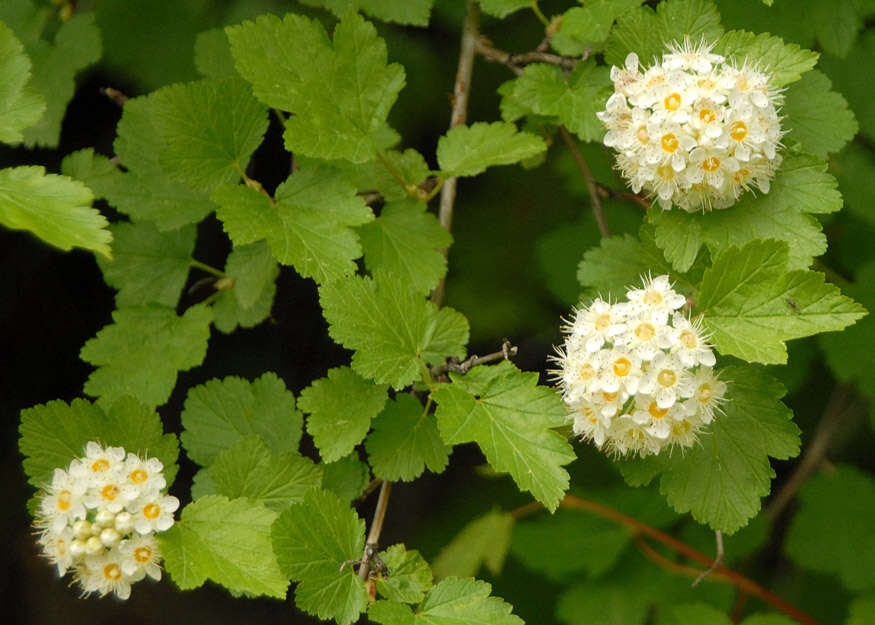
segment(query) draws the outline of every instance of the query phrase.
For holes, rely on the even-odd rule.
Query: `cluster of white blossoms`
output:
[[[162,463],[156,458],[144,459],[119,447],[103,447],[94,441],[85,446],[85,457],[74,459],[66,470],[56,468],[51,484],[40,494],[36,522],[44,555],[56,566],[60,576],[71,570],[84,595],[95,593],[104,596],[113,591],[121,600],[129,597],[132,584],[148,576],[156,580],[161,578],[160,555],[155,533],[169,529],[174,523],[173,513],[179,506],[178,498],[161,493],[166,486]]]
[[[644,280],[643,288],[627,290],[627,302],[611,304],[599,298],[586,308],[577,310],[573,318],[562,330],[568,336],[553,359],[559,366],[552,371],[562,390],[564,400],[571,410],[574,432],[610,453],[650,455],[672,446],[691,447],[702,426],[711,422],[723,401],[726,386],[713,372],[715,357],[702,331],[700,320],[692,321],[680,311],[687,300],[672,289],[667,275]]]
[[[656,198],[665,211],[676,205],[689,212],[726,208],[734,204],[740,195],[754,186],[766,194],[781,159],[778,151],[782,134],[777,108],[784,100],[781,91],[769,87],[770,75],[745,60],[740,67],[711,51],[713,44],[692,44],[688,38],[681,44],[670,44],[661,61],[644,70],[634,52],[627,55],[624,68],[612,67],[611,74],[615,91],[606,102],[606,110],[596,114],[607,129],[603,144],[617,151],[617,166],[636,194],[643,190]]]

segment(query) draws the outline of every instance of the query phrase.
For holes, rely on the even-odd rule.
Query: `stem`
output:
[[[392,177],[396,179],[403,188],[407,191],[408,184],[404,177],[388,159],[382,151],[377,150],[376,155],[378,159]]]
[[[222,278],[228,278],[227,274],[213,267],[195,259],[191,259],[189,265],[196,268],[200,269],[217,277]]]
[[[714,572],[715,569],[722,564],[724,557],[724,549],[722,532],[719,530],[715,530],[716,550],[716,556],[710,567],[697,576],[692,585],[694,587],[709,575]]]
[[[596,184],[591,172],[583,156],[578,147],[576,142],[564,125],[559,127],[560,132],[583,176],[590,196],[594,215],[600,232],[602,237],[609,237],[610,233],[605,218]]]
[[[473,0],[467,0],[466,15],[464,19],[460,53],[454,89],[450,128],[464,124],[467,116],[468,97],[473,69],[474,52],[479,35],[479,22],[480,14],[479,5]],[[451,177],[446,179],[442,187],[439,208],[439,220],[441,224],[447,231],[451,232],[454,205],[456,193],[457,178]],[[445,294],[445,276],[435,289],[431,296],[432,300],[439,308],[443,302]],[[448,250],[444,249],[442,253],[446,258]]]
[[[838,385],[831,396],[811,442],[807,447],[793,473],[780,490],[772,499],[766,511],[769,520],[773,523],[777,520],[810,474],[820,464],[828,450],[832,437],[839,429],[840,421],[850,403],[851,391],[847,385]]]
[[[636,534],[651,538],[680,554],[707,567],[714,566],[716,561],[685,543],[645,523],[607,506],[567,493],[559,507],[574,509],[583,509],[628,527]],[[812,617],[752,580],[718,563],[714,569],[713,577],[725,578],[736,586],[743,592],[757,596],[771,604],[803,625],[820,625]],[[516,518],[521,518],[543,508],[538,502],[532,502],[510,512]]]
[[[486,39],[482,37],[476,42],[476,52],[488,61],[494,62],[505,66],[518,76],[522,74],[524,66],[534,63],[544,63],[559,66],[566,72],[572,71],[581,60],[585,60],[586,56],[582,58],[560,56],[540,49],[534,51],[516,54],[511,54],[503,50],[496,48]]]
[[[362,559],[359,568],[358,574],[361,580],[367,580],[370,569],[369,565],[372,554],[376,552],[380,537],[393,482],[387,481],[383,481],[381,487],[375,512],[368,535]]]
[[[461,363],[454,359],[437,367],[432,368],[430,373],[434,378],[447,371],[454,371],[462,373],[466,373],[475,366],[502,359],[507,360],[518,354],[518,348],[514,346],[506,339],[504,339],[501,350],[482,356],[473,355]]]
[[[550,22],[539,8],[537,0],[531,0],[531,8],[540,21],[544,24],[545,28],[550,26]]]

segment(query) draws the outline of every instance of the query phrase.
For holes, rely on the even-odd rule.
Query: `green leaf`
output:
[[[462,125],[454,127],[438,140],[437,157],[443,176],[475,176],[491,166],[512,164],[539,154],[546,150],[546,145],[541,137],[527,132],[520,132],[514,124],[506,122],[479,122],[470,126]]]
[[[23,46],[8,26],[0,20],[0,74],[2,85],[0,89],[0,141],[7,143],[17,143],[23,141],[24,137],[22,131],[36,123],[43,115],[47,107],[45,99],[35,90],[27,85],[30,78],[32,65],[30,59],[25,55]]]
[[[269,197],[249,187],[240,185],[222,185],[214,190],[211,196],[212,201],[218,205],[216,211],[225,231],[236,246],[246,245],[267,237],[269,233],[277,227],[277,212]]]
[[[597,517],[585,510],[560,510],[554,515],[536,520],[519,521],[514,528],[511,549],[512,555],[530,570],[545,574],[548,578],[561,582],[567,580],[575,574],[584,571],[591,578],[597,578],[609,570],[618,560],[630,539],[629,531],[615,522]]]
[[[741,625],[794,625],[796,621],[786,616],[775,613],[765,614],[761,613],[759,614],[754,614],[744,619]]]
[[[174,308],[178,304],[180,295],[187,279],[195,245],[196,231],[195,226],[187,226],[177,231],[161,232],[149,221],[136,224],[123,222],[112,225],[111,230],[114,240],[114,256],[112,260],[97,259],[107,285],[117,288],[116,303],[119,308],[154,303]]]
[[[340,625],[350,625],[367,608],[368,598],[364,583],[358,576],[355,567],[348,564],[340,571],[345,561],[361,559],[364,547],[364,523],[348,505],[329,491],[313,490],[305,495],[303,502],[294,505],[280,515],[272,529],[274,550],[283,573],[299,583],[295,592],[295,603],[301,609],[322,619],[334,618]]]
[[[626,460],[620,467],[626,481],[632,485],[641,485],[661,473],[660,490],[674,509],[681,513],[689,511],[697,521],[728,534],[735,532],[759,511],[762,497],[769,493],[771,479],[775,474],[769,463],[768,456],[783,460],[797,455],[799,450],[799,430],[792,421],[792,413],[780,400],[785,392],[783,387],[759,368],[733,366],[722,369],[721,376],[728,384],[724,414],[716,416],[709,429],[699,436],[699,442],[680,457],[654,456],[644,459]]]
[[[635,52],[646,66],[655,58],[659,59],[666,50],[665,44],[672,41],[682,41],[686,35],[696,42],[703,37],[710,42],[718,39],[723,33],[718,8],[709,0],[668,0],[660,3],[655,11],[648,7],[638,7],[620,16],[606,43],[605,60],[608,64],[622,66],[628,53]]]
[[[782,112],[785,117],[782,125],[789,130],[784,141],[795,140],[801,143],[803,149],[816,155],[822,159],[826,159],[828,154],[839,151],[844,145],[852,139],[859,129],[857,122],[846,101],[842,95],[831,90],[832,83],[826,75],[816,70],[806,74],[801,80],[788,88]]]
[[[207,78],[220,79],[239,76],[234,66],[234,61],[231,53],[229,40],[223,28],[214,28],[198,34],[195,42],[194,53],[194,63],[199,73]]]
[[[382,209],[379,217],[358,229],[367,269],[372,272],[381,269],[397,275],[413,286],[419,292],[426,294],[432,290],[446,273],[447,267],[446,257],[439,251],[450,247],[453,238],[440,224],[433,214],[426,212],[426,204],[420,200],[411,199],[387,203]]]
[[[733,207],[704,214],[692,214],[677,210],[665,211],[654,208],[648,212],[648,221],[654,225],[656,242],[665,253],[666,258],[680,271],[686,271],[692,264],[701,246],[706,244],[713,256],[731,246],[742,246],[757,239],[770,238],[790,243],[790,268],[803,269],[811,265],[813,257],[823,254],[827,248],[826,238],[821,231],[821,225],[810,213],[817,214],[838,211],[843,205],[833,177],[826,173],[826,164],[815,156],[799,154],[787,156],[771,186],[770,193],[757,195],[747,194]]]
[[[574,7],[562,14],[561,27],[551,38],[551,47],[561,54],[568,56],[576,56],[598,51],[602,48],[614,22],[618,17],[642,4],[643,0],[597,0],[593,2],[587,2],[584,7]]]
[[[844,625],[869,625],[871,619],[871,615],[875,612],[875,593],[870,595],[858,597],[850,604],[848,618]]]
[[[428,165],[420,153],[412,149],[407,149],[402,152],[395,150],[387,150],[383,152],[381,160],[376,160],[363,163],[356,163],[340,160],[327,160],[296,156],[296,162],[301,169],[334,170],[345,182],[353,185],[360,192],[378,192],[387,203],[404,200],[410,197],[409,190],[420,186],[430,173]]]
[[[837,3],[824,0],[812,4],[810,16],[819,41],[825,51],[838,57],[843,58],[847,56],[863,24],[862,20],[853,2]]]
[[[95,209],[91,208],[93,193],[81,183],[64,176],[45,173],[45,168],[38,166],[20,166],[0,170],[0,224],[14,230],[29,230],[48,243],[66,251],[75,246],[94,251],[111,258],[110,243],[112,239],[107,220]]]
[[[287,578],[281,573],[271,546],[271,526],[278,514],[260,504],[244,499],[230,500],[224,496],[210,495],[194,501],[183,509],[180,519],[166,532],[159,534],[159,540],[165,568],[179,589],[188,590],[201,586],[208,578],[232,591],[272,597],[281,599],[285,598],[288,582]]]
[[[407,551],[403,544],[396,544],[381,552],[379,556],[388,569],[389,574],[385,577],[379,576],[376,581],[377,591],[383,596],[392,601],[407,603],[415,603],[421,601],[433,584],[433,576],[428,564],[416,550]]]
[[[511,543],[511,535],[515,520],[510,513],[493,510],[471,521],[438,553],[433,562],[434,575],[439,579],[451,576],[468,577],[476,575],[482,565],[494,575],[500,574]]]
[[[447,466],[451,449],[445,445],[441,439],[434,417],[425,412],[420,402],[410,395],[397,395],[395,400],[390,400],[386,407],[374,421],[374,430],[366,441],[366,447],[375,477],[391,481],[411,481],[421,475],[426,468],[435,473],[441,473]]]
[[[824,282],[823,274],[802,270],[787,272],[788,250],[786,243],[768,240],[752,242],[742,248],[731,247],[715,258],[712,267],[705,272],[702,280],[698,304],[704,315],[705,326],[712,333],[711,342],[719,352],[753,362],[768,364],[783,364],[787,356],[785,341],[824,332],[839,330],[853,323],[866,314],[865,309],[849,298],[842,295],[837,287]]]
[[[819,53],[805,49],[794,43],[785,43],[781,38],[765,33],[756,34],[741,30],[733,30],[724,34],[715,45],[713,52],[734,60],[740,66],[747,60],[754,61],[767,70],[770,75],[770,87],[781,88],[800,79],[802,75],[812,69],[818,61]]]
[[[154,221],[159,230],[175,230],[183,225],[199,222],[216,208],[207,196],[171,179],[161,166],[159,160],[165,145],[156,120],[154,100],[160,99],[154,94],[126,100],[121,120],[118,124],[114,149],[121,163],[129,172],[116,178],[104,178],[105,185],[98,190],[112,205],[135,220]]]
[[[326,377],[315,381],[301,392],[298,403],[299,408],[310,415],[307,420],[307,428],[324,462],[331,463],[349,454],[364,438],[370,428],[371,421],[384,407],[387,397],[387,385],[373,383],[364,379],[348,367],[338,367],[329,370]]]
[[[178,442],[174,433],[164,434],[161,419],[155,412],[129,397],[122,397],[105,411],[99,406],[83,399],[74,399],[70,404],[57,400],[26,409],[21,412],[19,450],[24,455],[23,468],[33,486],[41,487],[50,482],[55,468],[66,468],[74,458],[83,456],[86,443],[96,441],[105,446],[122,446],[126,451],[145,457],[156,457],[162,462],[167,483],[171,485],[177,472]]]
[[[355,162],[363,162],[374,159],[381,142],[380,135],[385,133],[386,117],[405,81],[404,69],[396,63],[387,65],[386,45],[371,24],[358,15],[349,12],[335,29],[332,43],[320,22],[291,14],[282,19],[272,16],[261,16],[255,21],[226,28],[237,68],[241,75],[252,84],[256,97],[268,106],[295,113],[286,121],[285,142],[289,151],[315,157],[332,159],[342,158]]]
[[[90,375],[83,388],[86,393],[100,398],[100,402],[111,403],[121,396],[129,394],[149,406],[157,406],[166,402],[175,386],[178,372],[190,369],[201,364],[206,355],[212,311],[202,304],[189,308],[180,318],[172,308],[154,305],[116,309],[113,313],[113,323],[100,330],[95,337],[86,342],[80,352],[80,358],[97,367]]]
[[[542,63],[526,65],[521,76],[510,83],[511,88],[503,88],[502,115],[505,120],[514,121],[526,111],[543,116],[553,116],[584,141],[600,141],[605,133],[595,114],[602,109],[612,90],[608,68],[596,65],[595,61],[586,61],[579,64],[567,78],[559,67]]]
[[[395,276],[377,270],[373,279],[366,277],[352,277],[334,281],[320,288],[320,301],[333,339],[349,349],[355,350],[352,360],[352,368],[361,375],[400,389],[420,378],[422,364],[438,364],[453,356],[463,359],[468,336],[468,325],[464,316],[450,308],[439,309]]]
[[[314,6],[322,6],[335,14],[338,18],[342,17],[351,10],[359,10],[374,18],[389,22],[408,25],[427,26],[434,0],[404,0],[400,2],[387,2],[383,0],[301,0],[306,4]]]
[[[367,466],[358,459],[357,452],[331,463],[321,465],[323,472],[323,478],[322,487],[332,492],[345,501],[351,501],[358,498],[362,494],[370,479],[370,472]]]
[[[875,362],[875,316],[869,315],[840,333],[825,334],[818,339],[826,358],[826,362],[838,380],[855,383],[861,391],[869,397],[875,398],[875,376],[870,375]],[[847,292],[870,310],[875,309],[875,263],[869,262],[859,268],[855,277],[855,283],[846,287]]]
[[[650,243],[642,242],[630,235],[626,234],[601,239],[599,246],[592,248],[585,253],[578,267],[577,278],[580,284],[585,287],[591,287],[604,297],[623,298],[629,286],[640,282],[642,276],[650,272],[656,275],[672,272],[672,268],[666,261],[661,252]]]
[[[267,111],[252,95],[246,82],[238,78],[227,78],[220,80],[208,80],[166,87],[155,92],[149,98],[152,119],[162,142],[158,160],[168,177],[197,191],[209,192],[218,185],[236,182],[244,174],[251,156],[260,143],[268,125]]]
[[[731,621],[727,615],[713,606],[703,603],[693,603],[670,606],[667,610],[660,612],[660,618],[657,625],[731,625]]]
[[[381,600],[373,604],[368,611],[368,619],[384,625],[479,625],[486,623],[493,625],[523,625],[523,620],[511,613],[513,607],[497,597],[490,596],[491,584],[470,578],[450,577],[442,581],[430,590],[414,612],[409,606],[389,601]]]
[[[859,68],[870,66],[875,60],[875,32],[871,29],[865,29],[845,59],[839,59],[826,54],[820,61],[822,68],[835,84],[837,89],[847,100],[851,108],[855,113],[863,134],[871,140],[875,139],[875,101],[871,96],[871,88],[867,81],[861,81]]]
[[[262,438],[256,435],[250,435],[237,441],[234,445],[218,453],[213,463],[195,476],[193,491],[195,498],[213,494],[224,495],[231,499],[246,498],[253,500],[276,512],[281,512],[292,504],[301,502],[308,491],[320,487],[322,482],[322,470],[308,459],[293,451],[274,454]],[[206,482],[208,488],[199,487],[199,476],[202,484]]]
[[[537,385],[537,374],[520,372],[509,360],[494,366],[477,366],[465,375],[451,374],[452,384],[441,387],[431,394],[438,405],[436,413],[441,436],[448,445],[476,441],[495,470],[509,472],[520,490],[528,491],[551,511],[556,509],[569,483],[568,473],[561,467],[577,457],[564,437],[551,429],[566,424],[567,409],[554,389]]]
[[[211,380],[188,391],[181,417],[184,430],[180,437],[186,452],[193,461],[202,466],[208,466],[214,462],[219,452],[234,445],[243,438],[254,434],[260,436],[276,455],[289,451],[297,451],[302,429],[302,416],[295,408],[294,396],[274,373],[269,372],[252,382],[235,377]]]
[[[800,506],[791,523],[784,547],[786,554],[799,566],[814,571],[838,576],[845,587],[855,592],[875,588],[872,572],[875,568],[875,538],[867,521],[875,515],[875,482],[870,475],[848,465],[840,465],[836,471],[818,473],[808,480],[799,493]]]
[[[227,333],[233,331],[237,326],[252,327],[260,323],[270,315],[276,291],[276,279],[279,274],[279,268],[266,241],[260,241],[247,245],[235,246],[227,258],[225,272],[233,282],[232,286],[224,291],[213,304],[216,329]]]
[[[100,31],[95,23],[94,12],[77,12],[69,19],[61,23],[51,43],[40,39],[28,45],[28,52],[33,64],[33,75],[30,86],[41,95],[47,104],[44,114],[34,126],[29,127],[24,133],[25,144],[52,147],[58,147],[62,124],[68,104],[74,95],[76,74],[99,60],[102,54]]]
[[[502,18],[521,9],[531,7],[531,0],[481,0],[480,4],[483,12],[496,17]]]

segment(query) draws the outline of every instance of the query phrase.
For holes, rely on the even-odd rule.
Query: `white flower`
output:
[[[128,501],[135,499],[145,492],[159,491],[165,489],[166,481],[163,475],[163,464],[156,458],[151,458],[144,460],[135,454],[129,453],[124,463],[122,472],[123,478],[120,484],[125,497]]]
[[[112,550],[105,553],[87,557],[82,568],[83,573],[80,583],[85,594],[97,593],[102,597],[114,592],[119,599],[128,599],[131,591],[131,583],[141,580],[145,574],[142,570],[132,575],[126,575],[121,567],[124,561],[122,554],[117,550]]]
[[[54,473],[52,483],[45,496],[41,501],[39,507],[42,527],[47,527],[54,532],[59,533],[65,527],[73,524],[76,519],[84,519],[86,515],[84,501],[87,483],[60,469],[56,469]]]
[[[180,504],[179,500],[172,496],[159,496],[157,492],[153,496],[142,498],[132,503],[128,508],[133,517],[134,529],[141,534],[146,534],[156,531],[165,531],[173,525],[174,521],[173,514]]]
[[[573,333],[583,339],[586,350],[590,352],[597,352],[606,341],[621,333],[625,330],[621,308],[612,305],[598,298],[588,308],[578,311],[572,326]]]
[[[667,275],[663,275],[650,279],[642,279],[643,289],[632,289],[627,292],[627,296],[634,310],[639,313],[649,313],[656,324],[665,326],[670,313],[682,307],[686,302],[686,298],[674,291]]]
[[[134,575],[141,570],[152,579],[161,580],[161,569],[158,563],[161,559],[157,541],[150,533],[146,535],[136,535],[122,542],[119,547],[119,551],[124,557],[121,564],[123,573],[130,576]]]
[[[703,40],[695,45],[686,37],[682,43],[670,43],[661,61],[641,73],[637,56],[630,53],[623,68],[612,67],[611,74],[615,92],[608,100],[604,111],[596,114],[607,130],[603,143],[617,151],[617,165],[635,193],[643,190],[656,199],[665,211],[675,205],[689,212],[727,208],[752,186],[746,182],[753,170],[745,164],[754,160],[757,164],[756,186],[765,194],[781,160],[778,154],[783,134],[778,109],[783,101],[781,91],[769,87],[770,76],[754,64],[744,61],[741,67],[710,51],[714,47]]]
[[[678,341],[672,346],[672,352],[676,354],[683,364],[688,367],[692,367],[698,364],[713,367],[716,361],[714,354],[704,338],[701,323],[701,318],[697,318],[694,323],[682,314],[674,313],[672,325],[677,332]]]
[[[720,404],[724,401],[724,397],[727,387],[726,383],[718,379],[709,367],[701,367],[696,373],[693,381],[694,395],[686,402],[688,411],[698,415],[702,422],[706,424],[713,420],[715,412],[720,410]]]
[[[71,550],[71,546],[75,539],[72,528],[66,527],[58,532],[49,530],[43,533],[40,537],[38,542],[43,546],[43,555],[49,559],[51,563],[57,566],[59,575],[63,576],[68,568],[72,565],[74,555]]]

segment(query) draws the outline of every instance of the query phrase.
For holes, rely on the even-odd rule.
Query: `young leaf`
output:
[[[826,75],[816,70],[806,74],[801,80],[788,88],[782,112],[786,119],[783,123],[788,130],[784,143],[795,140],[802,144],[803,149],[825,160],[830,153],[838,152],[859,131],[859,126],[844,97],[831,89],[832,83]]]
[[[251,382],[235,377],[211,380],[188,391],[181,417],[184,430],[180,437],[184,448],[191,459],[201,466],[208,466],[214,462],[219,452],[234,445],[243,438],[254,434],[260,436],[275,455],[290,451],[297,451],[302,429],[302,416],[295,408],[295,398],[282,381],[272,371]]]
[[[239,76],[234,66],[234,61],[231,53],[229,40],[223,28],[214,28],[198,34],[195,42],[194,53],[194,63],[199,73],[207,78],[220,79],[235,77]]]
[[[323,462],[331,463],[349,454],[364,438],[370,428],[371,421],[384,407],[387,397],[387,385],[373,383],[364,379],[348,367],[339,367],[328,370],[326,377],[315,381],[301,392],[298,403],[299,408],[310,415],[307,420],[307,429],[319,451]]]
[[[283,20],[273,16],[263,16],[226,29],[237,68],[241,75],[252,84],[256,97],[268,106],[295,113],[286,121],[285,142],[289,151],[315,157],[363,162],[374,159],[378,149],[385,147],[379,139],[385,132],[387,115],[405,81],[404,69],[398,64],[388,64],[385,44],[372,25],[357,14],[348,13],[335,29],[332,42],[319,22],[289,13]]]
[[[285,510],[292,504],[300,502],[309,490],[320,487],[322,482],[322,470],[307,458],[291,450],[275,455],[262,438],[256,435],[251,435],[239,440],[232,446],[218,453],[213,463],[196,475],[192,494],[197,498],[212,494],[224,495],[231,499],[246,498],[253,500],[277,512]],[[203,473],[200,489],[198,477]]]
[[[603,238],[598,247],[592,248],[586,252],[578,267],[577,278],[581,286],[594,288],[604,297],[622,298],[630,285],[640,282],[641,277],[650,272],[655,275],[671,273],[672,269],[659,250],[654,247],[652,242],[648,243],[640,241],[630,234]]]
[[[655,226],[655,240],[674,267],[683,273],[692,265],[702,245],[707,245],[713,256],[733,245],[742,246],[757,239],[769,238],[789,242],[791,269],[809,268],[814,257],[826,252],[826,238],[821,231],[821,225],[811,214],[835,212],[842,208],[842,200],[833,177],[826,172],[826,163],[814,156],[798,154],[787,156],[772,183],[770,193],[757,195],[747,194],[735,205],[725,210],[718,210],[703,214],[691,214],[681,210],[664,211],[654,208],[648,212],[648,221]]]
[[[100,31],[95,23],[94,13],[79,11],[66,21],[61,22],[52,43],[39,39],[28,45],[28,52],[33,63],[33,76],[30,86],[44,97],[47,104],[44,114],[34,126],[27,128],[24,133],[24,141],[29,145],[57,147],[60,139],[61,127],[69,102],[74,95],[76,74],[99,60],[102,52]]]
[[[105,326],[96,336],[85,343],[80,352],[80,357],[96,367],[85,384],[84,391],[106,403],[112,403],[120,396],[129,394],[149,406],[157,406],[166,402],[175,385],[178,372],[201,364],[206,354],[212,311],[202,304],[189,308],[180,318],[172,308],[154,305],[118,309],[113,312],[113,324]]]
[[[875,538],[868,523],[859,521],[870,519],[875,515],[875,483],[871,476],[849,465],[840,465],[834,473],[817,473],[803,486],[799,494],[800,506],[790,525],[784,549],[788,556],[801,567],[826,574],[838,575],[845,587],[856,592],[875,588],[872,572],[875,568]]]
[[[368,598],[364,583],[357,575],[356,567],[348,564],[341,570],[345,561],[361,559],[364,547],[364,523],[348,505],[330,491],[314,490],[306,494],[303,501],[290,507],[278,517],[272,528],[273,546],[280,567],[284,574],[299,583],[295,592],[295,603],[301,609],[322,619],[334,618],[340,625],[349,625],[367,608]]]
[[[476,575],[482,565],[494,575],[500,574],[511,543],[511,535],[515,520],[510,513],[493,510],[471,521],[438,553],[433,562],[434,575],[439,579],[451,576],[468,577]]]
[[[410,199],[387,203],[374,221],[359,228],[358,233],[364,253],[365,266],[372,272],[381,269],[401,277],[419,292],[426,294],[432,290],[446,273],[447,264],[446,257],[439,251],[450,247],[453,238],[431,213],[426,211],[426,204],[420,200]]]
[[[359,10],[377,19],[388,22],[394,22],[400,24],[420,26],[427,26],[434,0],[405,0],[401,2],[387,2],[383,0],[302,0],[306,5],[321,6],[333,12],[338,18],[342,17],[351,10]]]
[[[769,83],[772,88],[780,88],[797,81],[816,64],[819,56],[817,52],[805,49],[794,43],[784,43],[781,38],[765,33],[756,34],[740,30],[734,30],[726,33],[720,38],[714,48],[713,52],[734,60],[740,66],[747,60],[758,63],[767,70],[771,78]]]
[[[512,13],[524,8],[532,7],[531,0],[481,0],[480,4],[483,12],[499,18],[503,18]]]
[[[46,109],[46,101],[36,90],[26,86],[31,76],[31,60],[25,55],[23,46],[8,26],[0,20],[0,75],[3,79],[0,88],[0,141],[7,143],[17,143],[25,139],[22,130],[35,124],[42,116]]]
[[[201,586],[208,578],[232,591],[283,599],[286,594],[289,579],[281,573],[271,546],[271,525],[277,517],[276,513],[257,503],[243,499],[230,500],[224,496],[210,495],[194,501],[182,510],[181,517],[168,531],[160,534],[159,539],[165,568],[179,589],[188,590]]]
[[[588,55],[601,49],[615,20],[628,11],[637,7],[642,4],[644,0],[597,0],[589,3],[582,7],[574,7],[565,12],[562,16],[560,29],[551,37],[551,47],[561,54],[568,56]]]
[[[86,443],[95,441],[107,446],[122,446],[126,451],[145,457],[156,457],[162,462],[167,483],[171,485],[177,472],[178,442],[174,433],[164,434],[161,419],[155,412],[129,397],[122,397],[106,410],[83,399],[74,399],[70,404],[57,400],[23,410],[21,414],[19,449],[24,456],[23,467],[31,484],[37,487],[50,483],[54,469],[67,467],[74,458],[83,456]]]
[[[341,175],[344,180],[356,187],[359,192],[378,192],[387,203],[404,200],[410,197],[410,190],[421,185],[431,172],[423,156],[415,150],[407,149],[402,152],[395,150],[387,150],[383,152],[382,159],[363,163],[356,163],[340,160],[329,161],[304,157],[296,157],[296,161],[302,169],[330,169]]]
[[[246,82],[238,78],[228,78],[220,80],[204,80],[192,83],[173,85],[154,92],[149,98],[152,119],[162,141],[159,162],[168,177],[198,191],[209,192],[218,185],[236,182],[244,174],[251,156],[260,143],[268,125],[267,111],[252,95]]]
[[[443,444],[434,417],[424,412],[422,404],[410,395],[397,395],[395,400],[390,400],[386,407],[374,421],[374,430],[368,437],[365,445],[375,477],[392,481],[410,481],[422,474],[426,467],[434,473],[441,473],[447,466],[451,449]]]
[[[400,389],[420,378],[422,364],[437,364],[452,356],[463,358],[468,337],[468,325],[464,316],[450,308],[439,309],[395,276],[377,270],[374,278],[352,277],[334,281],[320,287],[320,299],[332,338],[349,349],[355,350],[352,360],[352,368],[361,375]]]
[[[433,584],[433,576],[428,564],[416,550],[407,551],[403,544],[396,544],[379,553],[380,558],[386,566],[388,572],[387,576],[379,576],[376,581],[377,591],[386,598],[392,601],[407,603],[415,603],[421,601]]]
[[[235,246],[227,258],[225,272],[233,282],[233,286],[222,293],[213,305],[214,317],[214,324],[220,331],[229,333],[238,327],[252,327],[260,323],[270,315],[276,291],[276,278],[279,273],[279,268],[266,242],[262,240],[248,245]]]
[[[174,230],[183,225],[199,222],[216,208],[207,196],[169,178],[159,161],[164,142],[158,128],[152,94],[125,101],[122,117],[118,124],[114,149],[121,163],[129,171],[98,190],[111,204],[134,220],[154,221],[159,230]]]
[[[506,122],[479,122],[469,126],[461,125],[453,128],[444,136],[439,139],[437,153],[438,162],[444,176],[476,176],[492,166],[512,164],[539,154],[546,150],[546,145],[541,137],[527,132],[518,131],[516,125]]]
[[[391,601],[381,600],[373,604],[368,611],[369,619],[383,625],[477,625],[485,623],[492,625],[523,625],[523,620],[511,613],[513,607],[497,597],[490,596],[491,590],[490,584],[476,579],[451,577],[443,580],[429,591],[414,612],[409,606]]]
[[[839,330],[853,323],[866,314],[865,309],[849,298],[842,295],[837,287],[824,282],[823,274],[803,270],[787,272],[788,248],[782,241],[752,241],[742,248],[731,247],[715,258],[712,267],[705,272],[701,284],[698,305],[704,316],[705,327],[712,333],[711,341],[719,352],[753,362],[768,364],[783,364],[787,357],[785,341],[824,332]]]
[[[655,58],[660,58],[666,51],[665,44],[674,41],[683,41],[685,36],[689,36],[693,42],[703,37],[709,42],[717,40],[724,32],[720,23],[720,15],[714,3],[709,0],[666,0],[658,5],[656,11],[648,7],[638,7],[620,16],[607,41],[605,51],[605,61],[611,65],[622,66],[628,53],[635,52],[643,64],[647,65]]]
[[[449,445],[476,441],[495,470],[509,472],[520,490],[528,491],[551,511],[556,509],[569,483],[568,473],[561,467],[576,458],[564,437],[551,429],[566,424],[567,410],[556,390],[537,385],[537,374],[520,372],[509,360],[494,366],[477,366],[465,375],[451,374],[452,384],[444,385],[431,394],[438,405],[436,414],[442,438]]]
[[[799,430],[792,421],[792,413],[780,400],[785,391],[781,385],[761,370],[750,367],[731,366],[722,370],[721,376],[728,384],[724,414],[716,416],[708,431],[700,436],[699,443],[679,456],[667,457],[660,456],[624,461],[620,466],[625,479],[632,485],[642,485],[661,473],[660,490],[674,509],[681,513],[690,511],[694,519],[724,533],[734,533],[759,511],[762,497],[770,492],[770,479],[775,475],[767,457],[785,459],[796,456],[799,450]]]
[[[323,489],[330,491],[345,501],[351,501],[358,498],[364,491],[370,479],[370,472],[367,466],[358,459],[357,453],[353,453],[337,461],[331,463],[320,465],[323,470],[323,478],[322,485]]]
[[[20,166],[0,170],[0,223],[10,229],[29,230],[48,243],[66,251],[75,246],[97,252],[110,259],[112,235],[107,228],[108,222],[100,212],[90,206],[94,196],[86,186],[65,176],[45,173],[45,168],[38,166]]]
[[[107,285],[119,289],[115,299],[117,307],[127,307],[155,303],[170,307],[176,306],[188,276],[195,244],[196,230],[195,226],[186,226],[177,231],[161,232],[150,222],[132,223],[119,222],[110,228],[114,238],[114,256],[112,260],[97,259]]]

